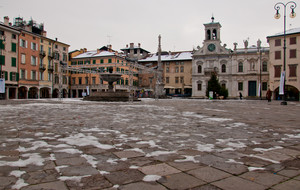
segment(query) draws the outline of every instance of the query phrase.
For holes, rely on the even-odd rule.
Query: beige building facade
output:
[[[300,28],[294,28],[296,29],[287,30],[286,33],[286,84],[285,93],[287,100],[294,100],[299,101],[300,79],[300,67],[299,69],[300,61]],[[270,88],[273,93],[273,99],[283,99],[279,94],[279,89],[281,72],[284,70],[284,37],[283,33],[280,33],[267,37],[270,48]]]

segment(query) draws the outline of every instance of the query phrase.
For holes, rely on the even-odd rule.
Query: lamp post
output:
[[[286,8],[289,4],[290,5],[291,11],[290,17],[293,18],[297,17],[296,16],[296,14],[294,11],[297,5],[296,4],[294,1],[290,1],[285,4],[281,2],[276,3],[274,7],[275,11],[276,9],[275,19],[279,19],[280,18],[279,9],[280,11],[280,6],[283,6],[284,10],[284,48],[283,46],[284,54],[284,61],[283,63],[284,67],[283,71],[281,75],[281,80],[283,80],[283,90],[282,97],[283,95],[283,100],[281,103],[281,105],[287,105],[286,98],[285,86],[286,80]]]

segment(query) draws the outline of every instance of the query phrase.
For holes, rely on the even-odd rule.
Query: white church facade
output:
[[[193,88],[192,96],[195,98],[206,98],[206,91],[208,82],[211,77],[212,73],[216,74],[221,85],[222,86],[228,89],[229,98],[234,98],[239,97],[240,93],[245,97],[250,98],[259,98],[265,97],[268,89],[269,71],[268,65],[269,65],[269,47],[261,47],[261,43],[258,39],[257,45],[248,47],[248,41],[245,39],[243,48],[237,48],[237,43],[234,43],[234,50],[227,49],[226,46],[221,44],[221,24],[218,22],[214,22],[214,18],[212,16],[212,22],[205,24],[205,39],[201,48],[199,45],[196,50],[193,51],[192,70],[192,90]]]

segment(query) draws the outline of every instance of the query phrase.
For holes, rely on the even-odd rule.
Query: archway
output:
[[[63,89],[62,98],[67,98],[68,97],[68,93],[66,89]]]
[[[41,88],[40,91],[40,98],[50,98],[50,88],[44,87],[46,88]]]
[[[299,90],[295,87],[290,85],[286,85],[285,94],[286,92],[285,96],[286,94],[286,100],[291,101],[299,101]],[[281,96],[279,96],[279,87],[275,89],[274,94],[273,96],[275,100],[281,100]]]
[[[28,98],[31,99],[38,99],[38,88],[34,87],[30,87],[32,88],[29,88],[28,94]]]
[[[18,99],[27,99],[27,91],[28,91],[27,87],[21,86],[23,87],[19,87],[18,92]]]
[[[53,92],[52,98],[53,97],[54,98],[58,98],[59,96],[59,90],[58,89],[54,89]]]

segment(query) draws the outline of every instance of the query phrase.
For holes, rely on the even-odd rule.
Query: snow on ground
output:
[[[23,104],[1,105],[0,109],[1,129],[7,133],[0,138],[0,148],[7,148],[19,142],[19,146],[13,148],[20,153],[20,159],[16,161],[5,161],[6,157],[0,154],[0,166],[25,167],[29,165],[43,166],[48,160],[57,161],[57,153],[78,154],[90,165],[95,169],[100,162],[97,158],[83,149],[87,147],[98,149],[102,151],[113,150],[133,151],[144,154],[146,158],[181,154],[180,150],[192,150],[207,153],[214,153],[221,154],[231,152],[241,151],[248,148],[258,153],[247,156],[275,163],[279,162],[263,156],[263,153],[283,148],[277,144],[269,148],[259,146],[267,141],[263,138],[271,132],[272,136],[271,143],[275,142],[282,143],[300,138],[299,130],[292,130],[284,135],[278,132],[259,126],[248,124],[232,113],[235,107],[225,108],[237,102],[222,101],[222,107],[205,100],[162,100],[144,99],[140,102],[128,103],[96,102],[89,102],[78,99],[51,99],[49,100],[38,100]],[[190,162],[199,163],[199,155],[192,155],[183,154],[181,159],[176,159],[175,162]],[[127,160],[107,156],[102,163],[114,165]],[[22,173],[12,173],[12,175],[20,179],[15,185],[17,189],[27,185],[21,178]],[[79,181],[83,176],[61,176],[61,180],[70,180]],[[157,181],[161,176],[146,176],[143,181]],[[227,163],[244,164],[233,159],[227,159]],[[58,172],[69,165],[64,165],[55,168]],[[248,171],[263,169],[261,168],[248,167]],[[100,174],[110,174],[101,169]],[[140,166],[131,165],[132,170]],[[245,100],[238,103],[244,105]],[[252,144],[257,147],[251,148]],[[194,106],[198,104],[203,107]],[[256,109],[254,104],[252,109]]]

